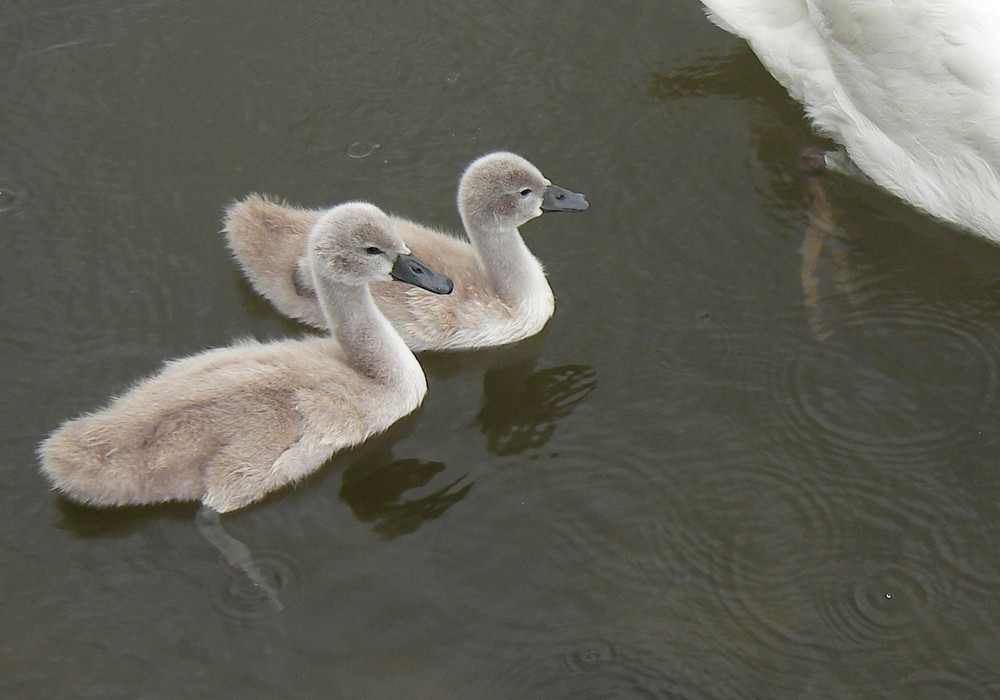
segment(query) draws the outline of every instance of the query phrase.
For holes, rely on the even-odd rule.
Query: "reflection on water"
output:
[[[837,225],[836,209],[831,203],[821,177],[806,176],[805,189],[809,218],[801,249],[802,260],[801,279],[808,322],[814,338],[824,344],[791,359],[775,389],[789,392],[785,425],[812,439],[827,440],[829,448],[848,455],[860,452],[893,461],[915,457],[969,439],[993,407],[1000,385],[1000,339],[995,330],[964,313],[907,299],[894,299],[884,291],[890,274],[851,260],[851,237],[856,234]],[[946,378],[939,378],[936,369],[942,358],[964,358]]]
[[[490,451],[501,456],[516,454],[545,445],[554,432],[560,419],[565,417],[595,389],[597,382],[593,368],[585,365],[563,365],[549,368],[535,369],[535,360],[527,359],[486,371],[483,380],[483,392],[482,405],[474,421],[487,438],[487,446]]]
[[[445,465],[440,462],[408,458],[385,461],[386,453],[363,456],[344,471],[340,496],[351,508],[356,517],[363,522],[375,522],[372,529],[387,539],[414,532],[426,521],[438,518],[449,508],[463,499],[472,487],[472,483],[462,484],[466,477],[462,476],[436,489],[430,493],[403,498],[404,493],[425,487],[436,475],[445,470]]]
[[[536,338],[517,345],[463,353],[427,353],[420,358],[429,377],[441,379],[482,376],[482,394],[473,423],[486,438],[488,451],[499,456],[511,456],[542,447],[552,438],[560,421],[569,415],[596,387],[596,373],[590,366],[569,364],[539,369]],[[372,529],[387,539],[415,532],[424,522],[437,518],[468,495],[473,487],[466,474],[446,480],[440,478],[448,469],[442,461],[413,458],[392,458],[390,449],[362,447],[343,473],[340,495],[360,521],[374,523]],[[410,417],[388,430],[386,444],[394,444],[415,429],[417,419]]]
[[[787,93],[773,80],[766,80],[764,85],[771,85],[762,89],[760,77],[767,75],[759,61],[747,45],[742,43],[724,55],[714,55],[699,59],[685,65],[673,66],[666,72],[654,72],[649,75],[646,92],[649,96],[659,100],[671,100],[722,96],[751,101],[788,102]],[[795,112],[801,114],[801,109],[795,108]]]
[[[838,236],[834,212],[820,178],[810,174],[805,174],[805,199],[809,213],[809,223],[806,229],[801,249],[802,262],[801,277],[804,299],[812,332],[816,340],[825,340],[835,331],[824,320],[820,301],[838,300],[854,306],[849,261],[842,241]],[[820,266],[823,259],[831,261],[834,268],[831,276],[834,282],[834,289],[828,292],[823,290],[823,281],[828,275],[821,274]]]
[[[58,496],[56,503],[60,516],[56,526],[80,538],[122,537],[139,530],[156,520],[166,518],[180,522],[194,523],[197,506],[189,503],[171,503],[148,506],[127,506],[115,508],[94,507],[78,504]]]
[[[650,73],[646,87],[647,96],[657,100],[676,102],[709,98],[726,98],[755,104],[760,111],[766,110],[766,117],[748,123],[760,164],[769,170],[771,188],[767,198],[772,204],[788,205],[798,199],[798,181],[794,166],[799,149],[809,146],[835,147],[834,143],[813,131],[801,108],[767,72],[746,44],[741,42],[738,46],[725,55],[710,55],[666,71]]]

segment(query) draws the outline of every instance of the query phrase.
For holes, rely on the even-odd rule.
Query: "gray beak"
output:
[[[411,254],[401,254],[397,258],[390,273],[393,279],[413,285],[437,294],[445,295],[451,293],[453,289],[453,283],[451,279],[439,273],[428,266]]]
[[[554,211],[583,211],[589,208],[589,203],[584,195],[580,193],[576,193],[556,185],[549,185],[544,192],[541,208],[543,212]]]

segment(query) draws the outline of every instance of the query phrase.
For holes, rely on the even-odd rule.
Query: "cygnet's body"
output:
[[[437,297],[418,290],[381,283],[371,285],[376,303],[412,350],[443,350],[490,346],[514,342],[538,333],[554,312],[554,298],[541,264],[527,248],[517,227],[547,211],[581,211],[588,207],[585,197],[551,184],[530,162],[512,153],[500,152],[484,156],[471,163],[461,178],[457,202],[469,241],[393,216],[392,224],[415,255],[455,281],[452,295]],[[322,211],[302,209],[280,204],[253,194],[229,207],[224,228],[229,246],[253,287],[286,315],[322,329],[327,324],[315,297],[312,275],[303,263],[305,234]]]
[[[112,401],[106,409],[66,422],[40,445],[41,469],[55,487],[74,500],[95,505],[142,504],[178,500],[196,500],[220,513],[240,508],[318,469],[333,453],[361,442],[417,408],[426,393],[426,380],[419,363],[373,303],[367,283],[396,278],[446,294],[450,283],[410,255],[384,213],[369,204],[351,203],[330,210],[318,218],[308,237],[307,259],[313,270],[319,302],[333,330],[331,337],[263,343],[249,341],[170,362],[158,373]]]
[[[851,162],[874,182],[925,211],[1000,244],[1000,4],[995,0],[703,0],[711,18],[721,27],[745,39],[766,68],[804,108],[816,126],[844,147],[850,160],[831,153],[827,164],[835,169],[851,171]]]

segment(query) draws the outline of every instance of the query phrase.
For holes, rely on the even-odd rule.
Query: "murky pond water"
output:
[[[0,9],[0,197],[3,420],[0,502],[0,694],[5,697],[680,698],[1000,698],[1000,249],[932,221],[862,183],[831,176],[815,188],[794,172],[795,150],[817,140],[793,104],[738,41],[709,25],[696,2],[393,3],[11,2]],[[553,180],[590,196],[586,214],[546,216],[522,228],[528,244],[546,265],[559,309],[542,335],[509,348],[421,356],[431,387],[422,410],[303,482],[225,519],[279,590],[283,611],[270,609],[198,534],[192,505],[98,510],[69,504],[50,491],[36,468],[34,446],[62,420],[93,408],[167,360],[244,337],[275,338],[307,332],[280,317],[242,282],[218,232],[224,205],[253,190],[311,207],[362,197],[410,218],[457,230],[454,191],[460,170],[475,156],[501,147],[526,155]]]

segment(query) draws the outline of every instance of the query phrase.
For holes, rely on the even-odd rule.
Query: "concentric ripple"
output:
[[[947,447],[971,435],[976,425],[995,404],[1000,373],[999,341],[992,330],[949,313],[907,308],[888,316],[869,316],[851,321],[826,342],[808,345],[786,363],[771,387],[784,429],[799,439],[840,454],[876,456],[884,460],[903,460]]]
[[[906,639],[918,644],[927,637],[928,621],[946,611],[950,617],[961,613],[950,607],[956,587],[955,577],[929,557],[923,535],[934,516],[922,507],[929,486],[917,483],[915,494],[887,484],[881,491],[866,477],[848,481],[840,474],[775,458],[770,462],[705,466],[697,480],[689,474],[692,483],[642,529],[654,540],[644,550],[660,552],[649,573],[662,585],[668,580],[699,600],[711,602],[702,613],[701,623],[721,627],[736,644],[747,638],[788,658],[817,661],[851,651],[860,663],[872,649],[895,650],[892,642]],[[897,541],[901,532],[914,533],[894,546],[879,543]],[[948,512],[955,506],[946,501],[941,507]]]
[[[964,585],[978,592],[977,598],[984,596],[991,599],[1000,588],[1000,541],[996,535],[996,527],[990,523],[977,523],[959,514],[949,513],[948,527],[936,527],[931,531],[935,554],[941,559],[943,567],[957,573],[961,578]],[[964,521],[963,527],[955,527],[954,523]],[[980,536],[973,535],[978,529]]]
[[[720,612],[747,635],[797,656],[810,655],[824,643],[824,634],[809,622],[812,604],[807,574],[829,560],[830,553],[843,548],[846,537],[828,484],[819,473],[804,474],[776,463],[759,465],[738,470],[719,470],[701,486],[699,496],[691,499],[692,520],[711,523],[712,557],[703,557],[705,584],[721,606]]]
[[[895,564],[877,567],[861,576],[847,579],[827,577],[824,584],[818,588],[818,608],[827,626],[842,642],[864,648],[919,635],[921,624],[927,621],[939,602],[935,598],[934,583],[923,578],[917,570]]]
[[[643,530],[652,538],[646,549],[657,554],[652,571],[660,581],[690,576],[691,584],[723,599],[737,597],[745,588],[766,590],[797,575],[804,568],[812,565],[827,552],[842,547],[843,535],[829,487],[821,473],[805,473],[776,458],[768,462],[734,453],[728,460],[717,464],[706,464],[686,474],[684,489],[678,487]],[[734,580],[733,567],[739,564],[741,580]]]
[[[745,339],[739,336],[733,329],[734,325],[707,308],[697,311],[681,329],[672,331],[678,339],[677,347],[686,354],[685,360],[692,370],[692,377],[696,382],[698,374],[704,374],[711,381],[717,382],[728,377],[739,370],[741,345]],[[656,362],[661,371],[677,371],[675,358],[664,357]]]
[[[265,620],[281,613],[284,605],[280,599],[282,591],[287,590],[296,578],[296,570],[291,560],[283,554],[276,552],[270,552],[260,556],[255,556],[255,562],[262,577],[271,589],[271,592],[256,584],[243,572],[221,563],[226,572],[225,579],[215,592],[214,601],[216,606],[227,618],[241,622],[253,622]]]
[[[765,580],[756,569],[737,556],[733,563],[733,586],[738,596],[725,600],[747,632],[764,644],[792,658],[818,660],[829,659],[832,654],[859,664],[910,660],[915,649],[926,648],[933,636],[929,631],[945,610],[953,591],[948,581],[916,560],[880,562],[854,557],[831,558],[786,579],[772,578]]]
[[[380,144],[367,141],[352,142],[347,148],[346,153],[351,159],[362,159],[368,157],[381,147]]]

